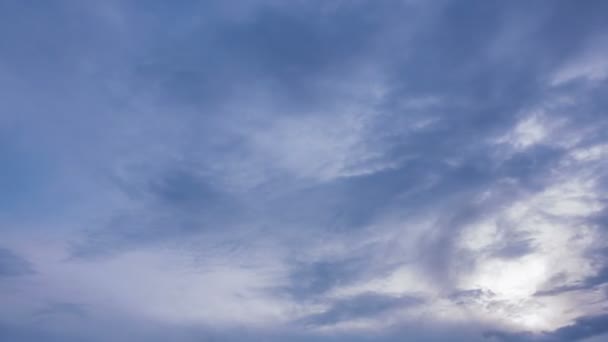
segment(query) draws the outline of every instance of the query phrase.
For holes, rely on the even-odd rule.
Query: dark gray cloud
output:
[[[424,299],[413,296],[394,296],[372,293],[366,293],[351,298],[341,299],[334,302],[331,308],[322,313],[309,316],[303,320],[305,324],[314,325],[329,325],[361,319],[373,319],[394,310],[403,309],[413,306],[423,305]]]
[[[338,286],[348,284],[359,279],[368,269],[371,261],[365,256],[357,257],[352,259],[331,261],[320,261],[308,264],[298,265],[295,267],[290,279],[291,285],[285,290],[290,294],[299,297],[319,296]]]
[[[466,290],[459,290],[454,292],[448,296],[449,299],[460,305],[465,304],[469,304],[473,302],[483,301],[487,301],[488,299],[492,299],[495,295],[491,290],[483,289],[470,289]]]

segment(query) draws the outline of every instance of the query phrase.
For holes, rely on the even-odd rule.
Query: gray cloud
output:
[[[424,300],[414,296],[389,296],[380,294],[366,293],[355,297],[337,300],[328,310],[322,313],[309,316],[304,319],[304,324],[321,325],[330,325],[351,320],[376,318],[393,310],[402,309],[406,309],[409,307],[423,304]]]
[[[402,341],[483,340],[482,331],[505,325],[521,328],[486,335],[501,340],[579,340],[604,333],[600,307],[606,300],[593,297],[607,282],[606,261],[591,252],[605,247],[607,164],[606,67],[601,61],[606,31],[606,2],[526,2],[316,1],[291,3],[251,0],[235,6],[216,1],[171,4],[109,1],[87,6],[65,1],[50,4],[10,1],[0,4],[0,91],[6,95],[0,113],[0,212],[1,238],[7,236],[6,249],[0,249],[0,277],[11,277],[10,290],[23,289],[0,314],[0,338],[10,340],[183,340]],[[402,308],[413,314],[389,327],[377,324],[384,333],[321,330],[345,323],[399,316]],[[27,325],[26,314],[81,316],[82,327]],[[108,331],[96,315],[100,310],[109,317],[128,311],[135,326]],[[579,318],[547,299],[576,292],[581,293]],[[35,273],[17,246],[26,245],[36,260],[37,283],[18,276]],[[560,328],[563,321],[543,312],[546,306],[572,319],[574,324]],[[531,324],[547,333],[517,333]],[[465,321],[461,327],[450,323],[455,316]],[[527,284],[514,274],[530,274]],[[192,320],[204,327],[190,328]]]
[[[495,338],[501,341],[509,342],[528,341],[556,341],[554,342],[578,341],[604,334],[608,331],[606,323],[608,318],[606,315],[582,317],[576,320],[573,324],[562,327],[553,331],[540,334],[522,333],[513,333],[491,332],[484,334],[489,338]]]
[[[28,275],[35,273],[33,266],[30,262],[18,255],[9,249],[0,247],[0,277],[10,277]]]

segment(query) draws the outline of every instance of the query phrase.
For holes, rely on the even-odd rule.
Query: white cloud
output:
[[[560,285],[548,282],[560,275],[567,275],[566,283],[576,282],[594,274],[595,270],[585,254],[589,248],[593,247],[598,233],[593,226],[587,225],[580,220],[604,208],[594,180],[578,169],[581,165],[562,168],[545,190],[521,198],[481,221],[468,227],[461,237],[460,246],[477,256],[477,266],[471,273],[461,278],[460,288],[481,288],[496,295],[484,305],[501,302],[500,310],[489,309],[477,310],[497,321],[537,331],[554,329],[567,323],[581,314],[597,311],[597,294],[584,292],[576,295],[577,300],[572,300],[573,294],[567,293],[557,296],[535,297],[535,292]],[[509,236],[523,236],[533,241],[533,248],[524,256],[513,258],[494,257],[486,252],[493,246],[509,240]]]
[[[497,143],[507,143],[513,146],[517,150],[522,150],[543,142],[549,134],[549,130],[548,123],[542,112],[538,111],[533,111],[530,113],[525,115],[516,125],[512,130],[502,137],[497,139]]]
[[[584,79],[588,81],[604,81],[608,76],[608,51],[607,46],[608,37],[601,37],[590,41],[594,44],[590,46],[572,60],[568,62],[562,67],[555,72],[550,81],[550,86],[559,86],[578,79]]]

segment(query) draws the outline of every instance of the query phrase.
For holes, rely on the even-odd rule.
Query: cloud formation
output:
[[[250,341],[594,341],[606,334],[608,242],[608,139],[606,41],[608,3],[600,1],[502,2],[472,1],[298,1],[250,0],[232,4],[220,1],[146,2],[112,0],[99,3],[3,1],[0,13],[0,189],[0,341]]]
[[[0,277],[10,277],[17,276],[26,275],[34,273],[31,263],[16,254],[10,250],[5,248],[0,248]]]

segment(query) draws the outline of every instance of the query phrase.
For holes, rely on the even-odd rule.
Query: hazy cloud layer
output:
[[[0,340],[25,341],[592,341],[604,338],[608,303],[608,124],[607,3],[603,1],[290,1],[99,1],[0,2],[0,298]]]

